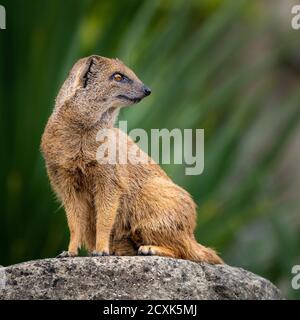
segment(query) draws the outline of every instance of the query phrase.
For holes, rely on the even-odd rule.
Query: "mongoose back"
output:
[[[196,207],[190,195],[180,187],[174,184],[158,164],[151,162],[144,164],[101,164],[95,157],[100,143],[95,140],[100,129],[110,129],[118,135],[124,135],[126,144],[131,147],[134,143],[126,134],[113,126],[120,108],[134,104],[152,93],[131,70],[118,60],[92,55],[77,62],[72,68],[57,97],[54,110],[48,121],[42,139],[41,147],[51,185],[65,209],[70,233],[70,240],[68,250],[61,253],[58,257],[67,257],[76,256],[80,247],[84,246],[92,256],[115,255],[156,255],[207,262],[214,264],[223,263],[215,251],[196,242],[194,235],[196,216]]]

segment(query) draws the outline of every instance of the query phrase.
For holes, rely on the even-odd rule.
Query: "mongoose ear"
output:
[[[92,77],[93,71],[93,64],[99,63],[100,57],[94,55],[89,57],[83,58],[76,62],[69,74],[62,87],[56,99],[56,105],[58,106],[62,105],[67,101],[74,97],[78,89],[81,89],[86,87],[90,78]]]
[[[83,62],[81,67],[79,68],[77,76],[78,76],[78,81],[77,86],[85,88],[87,86],[88,82],[92,75],[92,68],[95,63],[96,63],[96,59],[95,56],[90,56],[90,57],[83,59]]]

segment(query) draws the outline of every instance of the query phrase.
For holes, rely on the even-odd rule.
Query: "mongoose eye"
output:
[[[124,77],[120,74],[118,73],[117,72],[114,76],[114,80],[118,82],[122,81]]]

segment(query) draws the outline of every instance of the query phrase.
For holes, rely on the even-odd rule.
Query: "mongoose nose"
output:
[[[145,86],[143,87],[143,91],[145,95],[145,96],[149,96],[151,93],[151,89]]]

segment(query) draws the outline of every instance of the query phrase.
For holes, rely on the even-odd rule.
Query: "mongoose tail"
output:
[[[192,239],[189,243],[189,250],[187,250],[184,254],[184,259],[191,260],[197,262],[206,262],[212,264],[224,264],[224,262],[217,254],[213,249],[204,246],[198,243],[197,243],[195,239]]]

